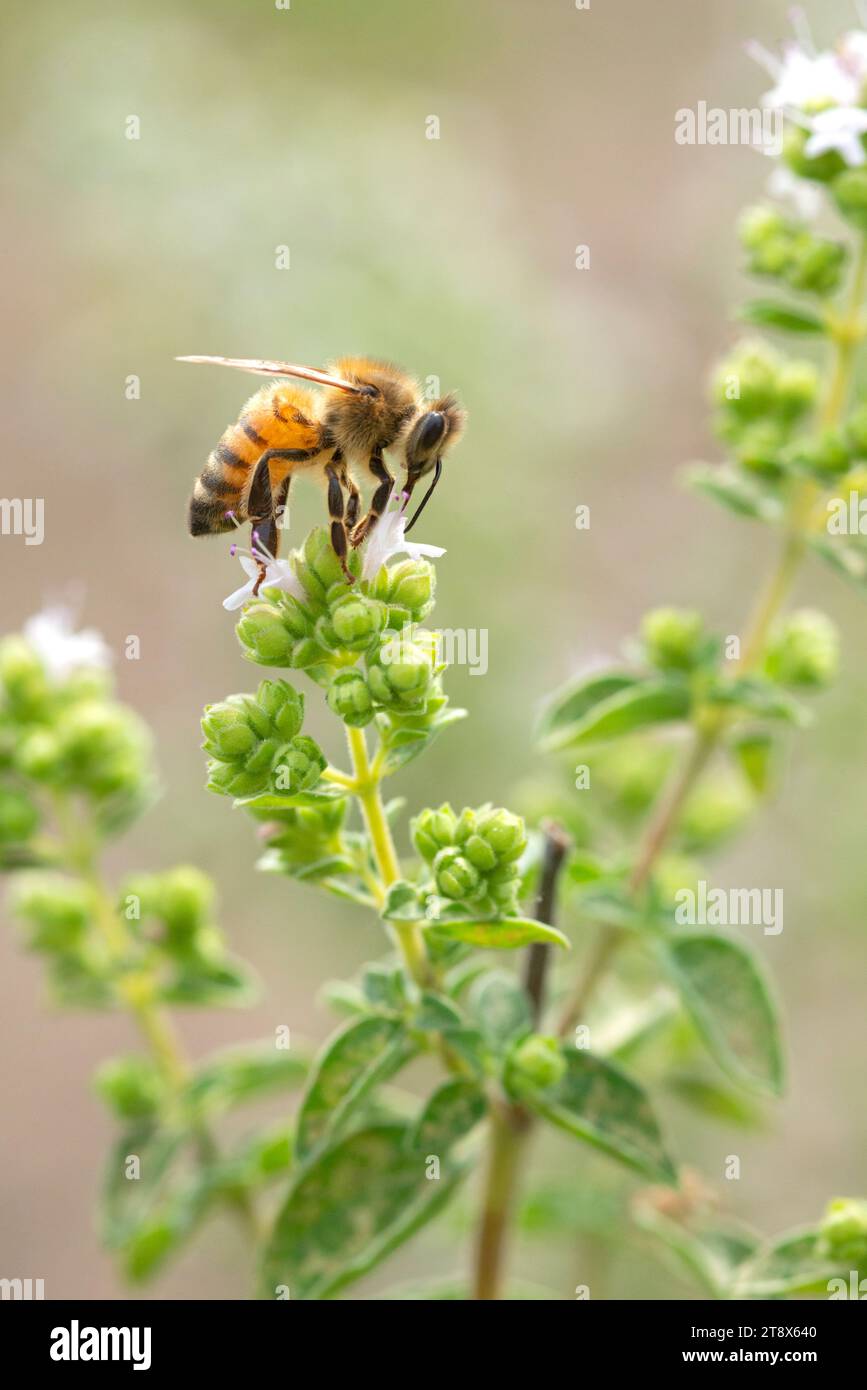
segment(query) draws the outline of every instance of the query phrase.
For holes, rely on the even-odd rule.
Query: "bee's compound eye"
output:
[[[430,453],[438,446],[442,439],[446,428],[446,423],[444,415],[438,412],[428,412],[419,423],[415,440],[415,453],[423,455]]]
[[[369,397],[375,397],[379,395],[379,391],[377,387],[369,384],[359,386],[358,390],[358,394]]]

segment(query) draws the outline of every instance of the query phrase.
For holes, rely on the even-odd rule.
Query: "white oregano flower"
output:
[[[405,501],[401,501],[398,506],[381,517],[367,542],[362,573],[363,580],[372,580],[383,566],[394,556],[405,553],[414,561],[424,557],[436,558],[446,553],[444,548],[428,544],[412,542],[406,539],[405,532],[406,526]]]
[[[223,600],[223,607],[230,612],[236,610],[252,599],[264,565],[264,574],[258,589],[277,588],[299,599],[305,598],[305,593],[288,560],[278,559],[259,541],[258,537],[254,537],[252,549],[248,552],[235,545],[231,546],[230,553],[237,556],[249,580]]]
[[[74,631],[72,610],[62,604],[47,608],[28,619],[23,628],[23,635],[38,656],[51,680],[61,683],[80,669],[106,668],[112,663],[112,655],[101,634],[91,628]]]
[[[797,42],[785,43],[781,59],[754,41],[747,45],[748,54],[769,72],[775,84],[761,99],[763,105],[775,108],[792,108],[802,111],[815,109],[828,103],[847,106],[854,104],[859,99],[861,82],[838,53],[823,52],[813,55],[806,52]]]
[[[840,106],[826,109],[805,120],[804,124],[811,132],[803,150],[808,157],[813,158],[830,151],[837,151],[849,166],[857,166],[865,163],[865,153],[861,138],[867,131],[867,109],[854,106]]]

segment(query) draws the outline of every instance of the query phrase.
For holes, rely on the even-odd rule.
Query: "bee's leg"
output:
[[[329,464],[325,470],[328,481],[328,508],[331,521],[331,543],[346,578],[351,585],[356,579],[349,569],[346,560],[348,544],[347,532],[344,518],[345,504],[344,494],[340,479],[333,465]]]
[[[276,458],[289,459],[296,461],[313,456],[307,451],[300,451],[273,449],[266,451],[260,456],[252,476],[246,500],[246,512],[261,550],[268,552],[276,558],[279,546],[280,522],[291,479],[291,473],[275,486],[271,473],[271,461]],[[265,564],[260,561],[258,578],[253,592],[256,597],[265,575]]]
[[[344,465],[340,474],[340,480],[342,485],[348,492],[345,514],[345,521],[347,532],[351,535],[357,523],[360,504],[360,492]],[[340,456],[335,455],[335,462]]]
[[[368,466],[379,484],[375,490],[367,514],[355,527],[352,533],[351,540],[353,547],[359,546],[374,527],[386,509],[394,487],[394,480],[384,463],[381,451],[377,450],[371,455]]]

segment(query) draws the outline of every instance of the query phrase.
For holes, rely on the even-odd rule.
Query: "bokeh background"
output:
[[[253,835],[224,802],[205,794],[197,723],[202,704],[254,683],[220,600],[239,580],[225,541],[189,541],[183,518],[192,477],[245,396],[249,379],[175,364],[175,354],[195,352],[321,360],[348,351],[390,357],[462,394],[471,428],[419,530],[449,552],[440,564],[439,622],[490,630],[489,674],[452,673],[449,693],[472,714],[394,785],[413,802],[499,800],[534,770],[529,724],[540,697],[590,657],[614,653],[652,602],[700,605],[722,631],[736,631],[765,563],[770,538],[683,491],[677,474],[684,461],[716,456],[704,393],[708,367],[735,336],[730,307],[741,291],[733,223],[741,205],[760,194],[769,166],[748,148],[677,146],[672,135],[679,106],[753,106],[768,84],[741,46],[752,35],[771,45],[789,30],[783,0],[597,0],[581,12],[569,0],[295,1],[284,12],[265,0],[46,3],[6,10],[2,61],[4,281],[2,493],[46,498],[46,543],[1,539],[3,629],[14,628],[46,600],[74,596],[116,650],[119,691],[155,729],[163,800],[113,851],[113,870],[194,862],[217,877],[226,932],[264,979],[261,1002],[251,1011],[183,1016],[181,1028],[192,1053],[269,1033],[281,1022],[315,1043],[333,1024],[316,991],[382,949],[380,930],[355,910],[254,871]],[[776,803],[718,868],[719,881],[783,886],[787,929],[763,943],[786,1007],[792,1087],[757,1137],[666,1115],[679,1146],[719,1178],[725,1153],[742,1155],[742,1180],[725,1185],[728,1208],[770,1232],[816,1217],[829,1196],[865,1188],[864,852],[867,659],[860,602],[824,572],[809,571],[800,591],[835,613],[843,630],[844,680],[822,701],[816,729],[793,745]],[[10,928],[0,941],[0,1274],[45,1278],[48,1297],[125,1297],[125,1290],[98,1244],[92,1211],[111,1128],[89,1086],[95,1065],[134,1042],[124,1020],[50,1012],[38,962],[24,955]],[[525,1237],[515,1251],[514,1272],[569,1294],[590,1273],[595,1297],[684,1296],[689,1290],[638,1243],[617,1252],[565,1225],[560,1236]],[[250,1269],[235,1227],[216,1222],[148,1292],[159,1297],[247,1297]],[[467,1239],[459,1215],[446,1218],[350,1296],[369,1297],[396,1280],[463,1269]],[[580,1188],[589,1157],[566,1139],[541,1153],[541,1164]],[[823,43],[856,19],[849,3],[808,6]],[[292,521],[298,537],[320,516],[320,494],[297,490]],[[334,732],[311,703],[310,729],[330,745]],[[591,531],[574,530],[576,504],[591,505]],[[126,635],[140,635],[141,660],[122,659]],[[576,244],[591,247],[590,269],[575,270]],[[141,377],[141,399],[124,398],[128,375]],[[286,244],[292,268],[275,269],[275,247]],[[141,139],[124,138],[130,114],[141,118]],[[427,116],[439,116],[441,139],[425,139]]]

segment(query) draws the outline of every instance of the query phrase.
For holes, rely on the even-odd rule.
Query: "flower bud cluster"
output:
[[[785,450],[792,444],[801,419],[815,406],[818,394],[818,375],[814,366],[806,361],[785,358],[760,340],[747,340],[738,345],[733,353],[717,367],[711,393],[719,408],[715,423],[717,433],[731,447],[737,461],[747,470],[769,478],[782,477],[786,460]],[[832,448],[831,443],[826,441],[824,448]]]
[[[465,808],[458,816],[447,803],[438,808],[424,810],[411,823],[412,838],[418,852],[430,867],[436,892],[444,898],[465,904],[476,913],[500,916],[512,913],[517,909],[519,882],[518,862],[526,846],[526,831],[522,818],[506,810],[485,805],[477,809]]]
[[[327,763],[315,740],[300,733],[304,712],[304,698],[286,682],[263,680],[254,694],[231,695],[227,700],[206,707],[202,721],[205,751],[209,754],[209,790],[242,799],[270,791],[296,795],[317,785]]]
[[[105,830],[121,829],[144,806],[153,788],[150,735],[135,713],[112,699],[110,680],[104,670],[81,668],[57,674],[25,636],[12,635],[0,642],[0,862],[13,866],[39,857],[36,843],[43,820],[43,807],[52,796],[83,797],[98,824]]]
[[[776,209],[767,205],[758,205],[747,210],[742,217],[739,230],[741,241],[749,256],[748,270],[754,274],[777,279],[793,290],[825,297],[835,292],[839,286],[847,258],[847,249],[844,244],[815,235],[802,223],[788,219]]]
[[[350,586],[332,548],[327,529],[316,527],[290,559],[297,582],[297,593],[265,588],[263,598],[246,606],[236,630],[246,657],[260,665],[304,669],[322,684],[329,685],[335,674],[376,648],[383,632],[421,621],[433,606],[435,578],[432,566],[426,560],[405,560],[390,567],[383,567],[371,582],[361,580],[359,555],[352,551],[348,564],[357,581]]]

